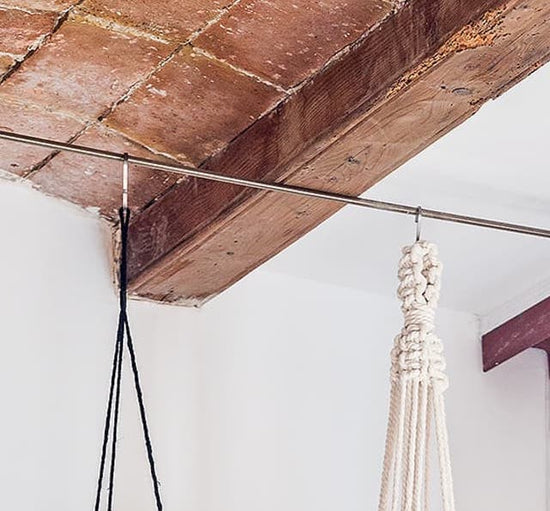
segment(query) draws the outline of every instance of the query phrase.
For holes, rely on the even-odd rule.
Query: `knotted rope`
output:
[[[418,241],[413,245],[404,248],[398,271],[399,283],[398,292],[404,317],[404,327],[395,339],[391,357],[391,385],[389,418],[379,506],[379,511],[428,511],[429,454],[431,421],[433,415],[438,453],[443,511],[455,511],[443,394],[448,386],[441,340],[435,335],[434,316],[439,297],[441,269],[435,245],[424,241]]]

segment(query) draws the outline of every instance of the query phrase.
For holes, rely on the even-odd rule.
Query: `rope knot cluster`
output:
[[[438,259],[436,245],[423,241],[418,241],[414,245],[404,248],[398,271],[399,282],[398,293],[404,318],[404,326],[395,340],[392,355],[390,408],[379,507],[379,511],[427,511],[429,507],[428,499],[429,467],[432,427],[435,431],[441,486],[442,511],[455,511],[454,498],[443,394],[448,385],[441,341],[435,334],[434,318],[440,290],[441,265]]]
[[[402,302],[401,306],[404,317],[404,326],[400,334],[396,337],[392,357],[392,380],[416,378],[422,381],[429,379],[443,391],[449,386],[445,371],[445,364],[441,340],[436,336],[434,323],[435,311],[439,298],[442,266],[438,259],[437,249],[435,245],[424,241],[419,241],[413,245],[404,248],[398,271],[399,285],[397,294]]]

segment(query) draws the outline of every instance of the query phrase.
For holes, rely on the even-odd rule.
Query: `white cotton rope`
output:
[[[389,417],[382,477],[379,511],[428,511],[428,493],[430,438],[433,417],[438,455],[443,511],[455,511],[454,497],[443,395],[448,386],[441,340],[435,335],[434,316],[439,297],[441,269],[436,246],[425,241],[419,241],[404,248],[398,271],[399,284],[398,292],[404,317],[404,326],[401,332],[395,339],[391,357],[391,385]]]

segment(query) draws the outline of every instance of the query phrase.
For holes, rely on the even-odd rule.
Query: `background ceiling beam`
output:
[[[338,55],[275,108],[233,139],[223,150],[205,161],[201,167],[228,174],[262,180],[283,182],[349,194],[361,193],[476,112],[484,102],[497,96],[547,61],[550,53],[550,5],[544,0],[502,2],[493,0],[412,0],[399,3],[378,25],[366,31],[358,41]],[[134,218],[130,228],[130,289],[133,294],[160,301],[196,305],[216,295],[336,212],[340,206],[325,202],[243,189],[222,184],[189,179],[172,187],[167,193]]]
[[[542,301],[482,336],[483,370],[488,371],[517,355],[530,348],[544,349],[550,357],[550,297]]]

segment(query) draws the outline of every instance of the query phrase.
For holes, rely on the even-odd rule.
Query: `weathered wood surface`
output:
[[[273,111],[255,122],[219,153],[205,162],[203,167],[231,175],[282,182],[351,194],[361,193],[437,139],[471,116],[486,101],[499,95],[548,60],[550,51],[550,3],[544,0],[502,2],[493,0],[414,0],[401,4],[347,52],[338,56]],[[133,220],[131,227],[130,254],[130,284],[132,293],[151,299],[184,304],[198,304],[219,293],[333,214],[340,206],[321,201],[248,190],[232,186],[191,179],[177,185]]]

